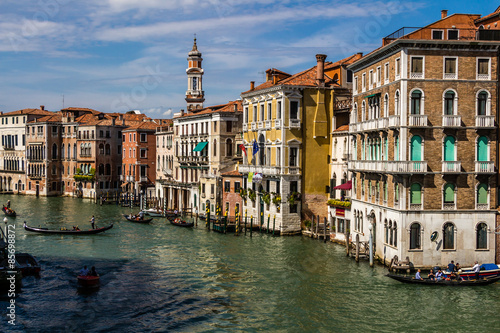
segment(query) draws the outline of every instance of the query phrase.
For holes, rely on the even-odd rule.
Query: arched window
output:
[[[411,139],[411,161],[422,161],[422,137],[418,135],[414,135]]]
[[[488,203],[488,185],[484,183],[482,183],[478,185],[477,190],[477,204],[487,205]]]
[[[68,144],[67,149],[67,159],[71,159],[71,146],[72,145]]]
[[[387,218],[384,222],[385,236],[385,243],[387,244],[389,240],[389,228],[387,220]]]
[[[444,161],[455,161],[455,138],[452,136],[446,136],[444,140]]]
[[[362,103],[362,108],[361,113],[362,113],[361,117],[361,121],[365,121],[366,119],[366,103],[364,100]]]
[[[106,164],[105,169],[105,174],[107,175],[111,175],[111,166],[110,164]]]
[[[410,250],[415,249],[421,249],[421,226],[420,224],[415,222],[411,224],[410,229]]]
[[[65,146],[66,145],[62,144],[61,149],[61,159],[64,159],[65,157]]]
[[[421,113],[421,106],[422,92],[419,90],[414,90],[411,94],[411,114],[416,115],[422,114]]]
[[[389,115],[389,96],[387,93],[384,97],[384,117],[388,117]]]
[[[392,221],[389,221],[388,225],[389,233],[389,244],[392,245],[393,245],[393,240],[392,225]]]
[[[453,223],[449,222],[448,222],[444,224],[443,229],[443,249],[454,249],[455,247],[455,238],[454,240],[455,232],[455,227]]]
[[[487,249],[487,240],[488,228],[486,223],[479,223],[476,228],[476,249]]]
[[[54,143],[52,147],[52,158],[53,160],[57,159],[57,145]]]
[[[410,203],[412,204],[416,204],[420,205],[421,203],[421,185],[418,183],[412,183],[410,189]]]
[[[395,221],[393,224],[393,230],[392,228],[393,236],[393,246],[397,247],[398,242],[397,241],[398,237],[397,239],[397,224]]]
[[[101,164],[99,166],[99,175],[104,175],[104,166],[105,165]]]
[[[351,123],[357,123],[358,121],[357,117],[358,117],[357,113],[358,109],[357,103],[355,103],[353,109],[353,111],[351,117]]]
[[[477,99],[477,115],[479,116],[483,115],[487,115],[487,109],[488,93],[484,91],[482,91],[478,94]]]
[[[215,138],[213,141],[213,155],[214,157],[217,156],[217,141]]]
[[[395,99],[394,104],[395,102],[395,111],[394,109],[395,115],[399,115],[400,113],[400,96],[399,91],[396,91],[395,95]]]
[[[104,144],[100,144],[99,147],[99,153],[100,155],[104,155]]]
[[[74,143],[73,148],[73,159],[76,159],[77,155],[77,145],[78,144]]]
[[[446,204],[450,204],[455,202],[455,185],[451,183],[446,183],[443,189],[443,193],[444,203]]]
[[[106,155],[110,155],[110,145],[108,144],[106,144],[105,149],[105,153]]]
[[[455,92],[450,90],[447,90],[444,96],[444,115],[454,115],[456,114],[455,109]]]
[[[482,136],[478,138],[477,145],[477,161],[489,161],[488,152],[488,138],[484,136]]]

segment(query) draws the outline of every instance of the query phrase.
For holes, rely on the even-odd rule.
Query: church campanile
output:
[[[204,73],[202,66],[202,61],[201,52],[198,51],[196,42],[196,38],[194,38],[193,48],[189,53],[187,58],[188,62],[188,67],[186,71],[188,78],[188,88],[186,92],[186,96],[187,108],[188,112],[191,111],[195,111],[203,108],[204,96],[204,92],[202,89],[202,77]]]

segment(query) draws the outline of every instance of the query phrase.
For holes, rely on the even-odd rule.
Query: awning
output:
[[[198,152],[203,150],[208,143],[209,142],[200,142],[200,144],[199,142],[195,148],[194,148],[193,152]]]
[[[334,189],[343,190],[351,190],[352,188],[352,181],[350,180],[345,183],[334,187]]]
[[[376,94],[371,94],[364,97],[365,98],[369,98],[377,96],[381,96],[381,93],[374,93]]]

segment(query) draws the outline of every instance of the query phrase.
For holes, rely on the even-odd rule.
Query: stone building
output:
[[[161,206],[166,205],[168,206],[169,198],[164,196],[162,189],[162,185],[165,181],[173,179],[173,163],[175,156],[173,146],[174,138],[173,123],[172,119],[162,119],[155,132],[156,138],[156,180],[155,187],[156,197],[162,199]]]
[[[479,15],[457,14],[448,16],[444,10],[441,19],[423,28],[403,28],[383,39],[383,45],[348,67],[354,72],[353,103],[350,128],[352,154],[349,163],[353,186],[350,230],[353,238],[358,235],[362,241],[368,241],[371,232],[373,236],[376,256],[390,261],[396,254],[400,259],[408,257],[416,267],[447,264],[452,259],[464,265],[472,264],[475,260],[492,263],[495,259],[495,222],[497,202],[497,119],[498,109],[497,98],[499,41],[491,41],[498,31],[491,31],[487,34],[476,26]]]

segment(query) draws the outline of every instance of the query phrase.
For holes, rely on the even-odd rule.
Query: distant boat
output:
[[[2,209],[2,210],[6,216],[12,217],[16,217],[16,213],[13,209],[9,208],[8,208],[4,206]]]
[[[427,278],[421,279],[423,280],[417,279],[411,276],[405,276],[393,274],[387,274],[386,276],[390,278],[404,283],[415,284],[427,285],[444,286],[475,286],[486,285],[494,283],[500,280],[500,276],[492,277],[481,278],[477,280],[464,280],[460,279],[454,280],[447,280],[443,279],[439,280],[431,280]]]
[[[173,225],[184,227],[185,227],[189,228],[194,226],[194,222],[188,222],[184,221],[179,218],[175,218],[177,219],[169,219],[170,223]]]
[[[479,276],[480,278],[500,276],[500,266],[492,263],[481,264],[480,269]],[[460,277],[466,280],[471,279],[475,279],[475,273],[471,267],[467,268],[461,268],[458,273]],[[448,271],[443,271],[444,275],[448,275],[451,273]]]
[[[137,223],[150,223],[153,219],[154,218],[144,219],[145,218],[140,219],[139,216],[126,215],[124,214],[122,215],[129,221]]]
[[[150,208],[151,209],[143,210],[143,213],[152,217],[162,217],[163,215],[163,210],[160,209]]]
[[[94,288],[99,287],[100,281],[100,277],[98,276],[83,275],[79,275],[77,278],[78,283],[80,287],[89,288]]]
[[[37,228],[33,227],[29,227],[24,221],[24,228],[26,231],[42,233],[49,234],[63,234],[80,235],[84,235],[95,234],[103,232],[112,228],[114,224],[111,224],[108,226],[100,228],[85,230],[75,230],[71,229],[53,230],[45,228],[39,227]]]

